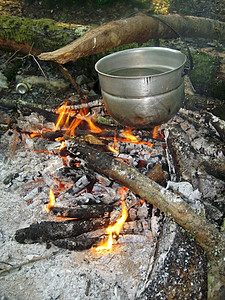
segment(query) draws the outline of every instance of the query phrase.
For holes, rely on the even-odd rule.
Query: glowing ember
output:
[[[53,192],[51,188],[50,187],[49,196],[49,201],[48,205],[45,206],[45,208],[48,214],[49,213],[50,213],[51,208],[54,207],[55,203],[55,197]]]
[[[32,133],[30,133],[30,137],[33,138],[40,135],[40,133],[35,132],[37,133],[34,132]]]
[[[113,233],[119,234],[128,216],[128,213],[127,208],[125,202],[125,197],[128,189],[126,187],[122,187],[120,191],[120,194],[122,206],[122,210],[121,217],[118,219],[117,219],[115,224],[111,226],[109,226],[106,230],[106,234],[108,234],[109,235],[107,240],[105,242],[103,241],[95,250],[98,252],[100,252],[113,249],[112,248],[113,242]]]

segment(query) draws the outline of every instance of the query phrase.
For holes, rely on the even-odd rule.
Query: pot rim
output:
[[[140,47],[138,48],[133,48],[120,51],[107,55],[98,60],[95,65],[95,70],[96,70],[98,74],[111,78],[126,79],[133,79],[137,78],[138,79],[142,78],[157,77],[173,72],[179,69],[184,66],[185,62],[187,61],[187,57],[185,54],[178,50],[165,47]],[[99,65],[101,65],[104,61],[117,56],[132,52],[148,52],[157,51],[157,50],[178,54],[183,57],[183,61],[178,67],[172,68],[173,69],[158,74],[146,75],[125,76],[121,75],[113,75],[99,70]],[[157,64],[154,66],[158,66]]]

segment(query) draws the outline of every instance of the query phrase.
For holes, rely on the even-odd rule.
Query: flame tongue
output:
[[[53,192],[51,188],[50,187],[49,196],[49,201],[48,205],[45,206],[45,208],[48,214],[49,213],[50,213],[51,208],[54,207],[55,203],[55,197]]]
[[[65,129],[66,129],[66,134],[74,136],[75,134],[75,129],[79,126],[82,121],[86,121],[92,133],[101,133],[102,131],[100,128],[95,125],[91,119],[92,115],[91,117],[90,115],[85,107],[79,111],[79,113],[74,112],[68,105],[66,101],[65,103],[56,110],[56,113],[59,114],[54,130],[55,132],[59,127]],[[70,122],[71,117],[75,118]]]
[[[127,142],[134,143],[134,144],[147,145],[150,147],[154,146],[153,145],[152,143],[144,142],[145,141],[140,141],[138,138],[133,135],[132,130],[131,128],[127,128],[127,129],[122,132],[122,133],[125,137],[125,139],[121,141]]]
[[[125,202],[125,197],[128,189],[126,187],[122,187],[120,191],[120,194],[122,206],[122,211],[121,216],[116,222],[114,225],[110,226],[106,229],[106,233],[109,234],[108,238],[106,242],[102,242],[96,249],[97,252],[100,252],[106,250],[110,250],[112,249],[113,241],[113,233],[119,234],[128,216],[128,213],[127,208]]]

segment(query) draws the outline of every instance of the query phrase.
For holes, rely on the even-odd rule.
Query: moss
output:
[[[71,29],[70,32],[63,27],[58,26],[54,20],[48,19],[37,19],[35,20],[27,18],[21,18],[10,16],[0,15],[0,37],[4,40],[14,40],[18,43],[22,43],[26,42],[36,48],[38,48],[44,51],[49,51],[54,50],[67,44],[76,38],[76,32],[74,32],[74,37],[71,33]]]
[[[225,95],[224,82],[216,77],[219,71],[219,60],[203,52],[193,51],[192,54],[194,66],[193,70],[190,73],[190,78],[195,88],[197,93],[202,94],[209,96],[215,97],[221,99],[225,99]]]

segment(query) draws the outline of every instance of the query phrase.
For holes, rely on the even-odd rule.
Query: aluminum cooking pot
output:
[[[96,63],[95,68],[98,73],[100,85],[104,103],[109,114],[116,120],[123,125],[140,128],[151,128],[169,120],[173,116],[177,113],[183,102],[184,96],[184,82],[186,55],[176,50],[160,47],[145,47],[143,48],[134,48],[118,52],[105,56]]]

